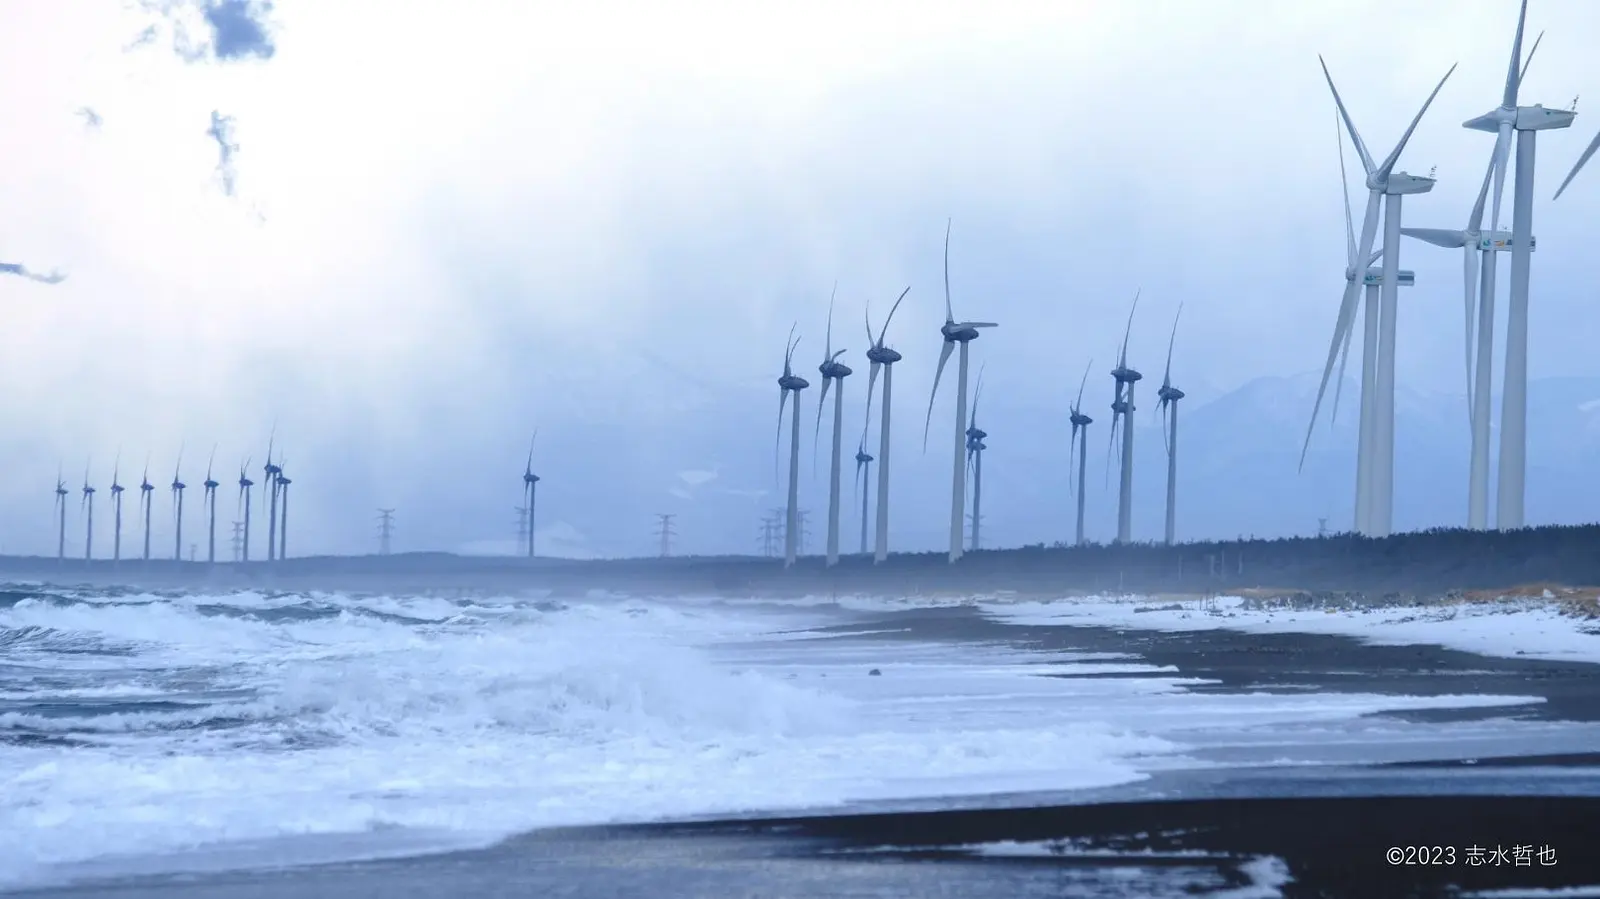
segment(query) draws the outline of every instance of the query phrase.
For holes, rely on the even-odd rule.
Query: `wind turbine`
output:
[[[830,383],[834,380],[838,382],[834,405],[827,541],[826,548],[826,565],[830,567],[837,564],[839,553],[842,415],[843,380],[854,370],[836,361],[846,350],[833,351],[831,347],[831,322],[834,297],[830,297],[824,357],[818,368],[821,380],[816,428],[814,432],[814,453],[822,415]]]
[[[1118,358],[1117,367],[1111,371],[1115,384],[1114,400],[1111,406],[1113,413],[1108,451],[1115,446],[1117,432],[1120,424],[1122,434],[1117,533],[1117,543],[1127,544],[1131,539],[1133,441],[1132,414],[1135,410],[1133,389],[1143,374],[1127,365],[1127,351],[1133,318],[1141,292],[1136,291]]]
[[[175,529],[175,561],[181,561],[183,513],[183,492],[186,488],[186,484],[182,482],[179,475],[181,467],[182,450],[180,450],[173,480],[170,487],[174,501]]]
[[[982,454],[987,448],[983,441],[989,434],[977,426],[976,415],[981,394],[983,367],[980,371],[974,391],[973,405],[966,434],[967,463],[973,470],[973,491],[971,539],[971,549],[975,551],[981,548],[981,494]]]
[[[883,406],[880,424],[877,487],[874,561],[879,564],[888,558],[888,502],[891,422],[892,366],[903,358],[901,354],[885,345],[886,332],[896,310],[911,289],[909,285],[895,301],[876,338],[873,338],[868,311],[864,310],[869,346],[866,356],[870,362],[865,430],[870,427],[873,387],[881,368],[883,375]]]
[[[58,562],[64,562],[65,554],[65,528],[66,498],[70,492],[65,486],[58,466],[58,479],[55,491],[56,498],[55,502],[58,521]]]
[[[538,431],[537,427],[530,441],[530,445],[523,477],[523,507],[525,511],[526,521],[527,557],[531,559],[535,553],[534,530],[534,514],[536,494],[536,486],[541,477],[532,472],[531,462]]]
[[[93,500],[96,489],[88,483],[89,465],[86,464],[85,476],[81,490],[82,498],[79,506],[87,511],[86,527],[85,560],[88,561],[92,559],[93,514]]]
[[[120,552],[122,521],[122,495],[125,489],[120,483],[119,479],[120,461],[120,450],[117,459],[114,463],[113,481],[110,487],[112,497],[114,517],[114,548],[113,559],[114,563],[120,562]]]
[[[1071,490],[1073,457],[1077,457],[1077,472],[1076,545],[1085,545],[1085,493],[1087,446],[1087,428],[1094,420],[1081,412],[1082,398],[1088,375],[1094,362],[1091,358],[1085,370],[1077,397],[1070,409],[1071,435],[1069,439],[1069,491]]]
[[[865,432],[858,446],[858,452],[854,455],[857,466],[855,482],[856,492],[860,496],[862,508],[860,542],[860,554],[865,555],[868,551],[868,534],[869,492],[866,488],[870,483],[870,465],[875,458],[865,452]]]
[[[148,457],[140,487],[140,503],[144,521],[143,546],[143,558],[147,563],[150,559],[151,547],[151,510],[153,506],[153,492],[155,488],[148,480]]]
[[[1376,536],[1387,536],[1392,524],[1394,388],[1394,364],[1402,197],[1431,191],[1436,179],[1393,171],[1398,159],[1423,115],[1455,68],[1453,64],[1436,86],[1389,155],[1375,163],[1350,118],[1325,63],[1318,57],[1342,119],[1364,168],[1369,195],[1354,259],[1357,264],[1372,258],[1382,200],[1384,233],[1379,291],[1377,364],[1374,375],[1375,395],[1371,411],[1371,445],[1378,451],[1370,459],[1371,533]],[[1355,280],[1353,272],[1347,272],[1347,282],[1307,435],[1307,448],[1327,385],[1353,322],[1359,288],[1367,282]]]
[[[800,404],[799,392],[809,386],[809,382],[793,373],[791,367],[793,354],[799,343],[792,327],[787,343],[783,374],[777,381],[780,388],[780,405],[777,434],[775,445],[775,457],[777,452],[777,443],[781,443],[784,407],[789,394],[793,392],[796,398],[792,413],[791,432],[791,442],[785,534],[785,568],[795,565],[797,554],[798,526],[798,483]]]
[[[216,445],[208,463],[206,478],[203,483],[204,491],[204,502],[208,509],[209,514],[208,537],[208,564],[215,564],[216,491],[220,484],[212,476]]]
[[[970,342],[980,336],[979,329],[998,326],[993,322],[955,322],[950,296],[948,267],[950,224],[947,220],[944,262],[946,319],[941,328],[943,343],[932,388],[925,426],[924,450],[938,385],[945,365],[956,346],[960,347],[958,366],[951,504],[949,559],[952,563],[962,557],[965,493],[965,429],[967,422],[966,397]]]
[[[1175,543],[1175,517],[1176,495],[1178,403],[1187,394],[1172,385],[1170,376],[1172,356],[1177,328],[1182,308],[1181,302],[1173,324],[1162,385],[1158,391],[1158,415],[1165,419],[1163,432],[1168,458],[1166,496],[1165,542],[1169,547]]]
[[[250,459],[247,457],[241,465],[238,482],[242,523],[241,556],[241,561],[248,562],[249,558],[251,507],[251,501],[250,488],[254,486],[254,482],[247,477],[247,471]]]
[[[278,522],[279,530],[277,552],[277,558],[281,561],[287,559],[287,539],[288,489],[292,482],[289,478],[282,473],[284,461],[281,451],[276,476],[276,493],[281,501],[281,512]]]
[[[1536,140],[1538,131],[1571,127],[1576,111],[1547,109],[1541,105],[1518,106],[1518,94],[1524,70],[1521,51],[1528,0],[1522,0],[1500,107],[1464,123],[1463,128],[1496,133],[1495,161],[1496,179],[1494,225],[1498,225],[1498,209],[1511,133],[1515,130],[1517,141],[1513,196],[1510,280],[1501,418],[1496,513],[1498,530],[1521,528],[1524,524],[1524,490],[1526,470],[1526,445],[1528,293],[1530,277],[1532,242],[1532,208],[1535,170]],[[1487,412],[1481,427],[1487,428]]]
[[[263,488],[269,491],[269,519],[267,533],[268,538],[267,557],[268,561],[274,560],[277,556],[276,544],[278,527],[277,522],[277,511],[279,490],[278,477],[282,468],[272,462],[272,453],[275,437],[275,427],[269,435],[269,445],[266,459],[263,467],[264,475]]]

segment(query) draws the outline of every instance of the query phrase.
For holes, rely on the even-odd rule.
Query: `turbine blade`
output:
[[[816,460],[820,435],[820,425],[831,378],[825,377],[822,380],[814,432],[813,451],[813,472],[816,472]]]
[[[1511,144],[1512,125],[1504,122],[1500,127],[1497,136],[1492,164],[1494,168],[1494,190],[1492,207],[1491,226],[1498,231],[1499,218],[1504,188],[1504,182]]]
[[[1077,399],[1074,404],[1073,409],[1075,414],[1081,406],[1082,402],[1082,397],[1088,376],[1093,364],[1092,357],[1085,369],[1083,376],[1080,382],[1080,388],[1077,395]]]
[[[932,387],[925,424],[924,441],[923,451],[926,452],[928,434],[931,423],[931,415],[934,402],[943,370],[954,348],[954,343],[947,341],[943,345],[936,370],[936,374]]]
[[[791,326],[791,331],[786,342],[786,351],[784,367],[784,376],[786,377],[792,374],[791,364],[793,355],[799,343],[799,338],[794,335],[797,328],[797,323]]]
[[[1130,311],[1119,358],[1119,366],[1126,366],[1127,352],[1128,342],[1131,335],[1131,326],[1140,296],[1142,292],[1142,287],[1135,290],[1137,291]]]
[[[1394,148],[1379,167],[1378,172],[1382,177],[1386,178],[1392,170],[1423,116],[1457,66],[1454,63],[1440,80],[1409,125]]]
[[[1600,133],[1597,133],[1561,184],[1553,198],[1558,198],[1573,180],[1588,161],[1600,148]]]
[[[1166,363],[1163,383],[1163,387],[1170,387],[1170,370],[1176,334],[1183,305],[1181,301],[1175,317],[1171,335],[1169,338],[1169,347],[1166,359]]]
[[[217,444],[215,444],[208,460],[206,479],[209,482],[212,478],[212,471],[217,448]]]
[[[1163,438],[1163,442],[1166,453],[1169,457],[1172,455],[1172,447],[1170,443],[1169,430],[1169,416],[1173,406],[1171,402],[1163,400],[1159,405],[1161,414],[1160,418],[1161,430]]]
[[[1520,85],[1520,70],[1522,58],[1521,48],[1523,40],[1527,7],[1527,0],[1522,0],[1507,72],[1502,103],[1502,108],[1515,109],[1517,105],[1518,89]]]
[[[1365,173],[1370,176],[1374,170],[1374,166],[1371,156],[1359,134],[1348,112],[1336,87],[1323,57],[1319,54],[1319,61],[1334,99],[1339,113],[1364,168]]]
[[[944,282],[946,313],[946,323],[954,323],[950,291],[949,270],[949,252],[950,236],[952,220],[947,219],[947,231],[944,250]]]
[[[1536,39],[1525,60],[1518,78],[1519,88],[1521,82],[1525,79],[1529,65],[1530,65],[1539,45],[1542,42],[1543,30],[1536,37]]]
[[[1068,477],[1069,497],[1075,496],[1076,482],[1074,464],[1076,457],[1078,434],[1080,426],[1074,421],[1071,425],[1069,440],[1069,452]]]
[[[878,338],[876,345],[882,346],[888,326],[900,304],[911,288],[909,285],[897,299],[885,321]]]
[[[1464,354],[1466,371],[1467,395],[1470,426],[1474,421],[1473,393],[1474,389],[1473,367],[1475,343],[1474,339],[1477,297],[1477,288],[1479,277],[1479,248],[1467,245],[1463,250],[1464,303]]]
[[[1299,465],[1302,470],[1305,457],[1328,382],[1331,375],[1347,330],[1351,327],[1356,305],[1356,300],[1362,286],[1360,280],[1349,280],[1347,284],[1342,300],[1323,375],[1320,383]],[[1376,235],[1381,194],[1373,190],[1369,195],[1357,257],[1361,258],[1369,254]]]
[[[781,483],[780,470],[780,448],[784,414],[788,392],[786,388],[780,386],[780,407],[778,412],[774,451],[774,466],[775,484]]]
[[[1338,373],[1330,416],[1330,423],[1336,421],[1342,389],[1345,378],[1346,364],[1355,328],[1351,327],[1346,331],[1340,355]]]
[[[1109,473],[1111,469],[1112,461],[1118,428],[1122,423],[1123,413],[1114,412],[1110,429],[1104,486],[1109,486]],[[1117,402],[1121,403],[1122,398],[1121,386],[1119,382],[1117,393]]]
[[[871,410],[875,385],[882,363],[874,361],[870,363],[868,386],[863,440],[865,440],[865,433],[870,430],[871,420]]]
[[[1497,157],[1497,153],[1492,153],[1478,194],[1465,230],[1471,232],[1481,232],[1484,213],[1489,190],[1493,182]]]
[[[1400,232],[1405,236],[1421,240],[1427,243],[1444,248],[1459,248],[1467,244],[1467,232],[1445,229],[1403,227]]]
[[[826,328],[824,361],[831,359],[831,323],[836,295],[837,281],[835,281],[832,292],[830,294],[830,302]]]
[[[980,365],[980,370],[975,384],[973,404],[971,412],[969,427],[976,428],[976,416],[981,395],[984,371],[986,367],[986,363]]]
[[[1353,226],[1353,218],[1349,196],[1347,176],[1343,150],[1343,134],[1340,126],[1338,114],[1336,110],[1336,137],[1338,148],[1347,242],[1347,266],[1354,268],[1356,260],[1356,239]]]

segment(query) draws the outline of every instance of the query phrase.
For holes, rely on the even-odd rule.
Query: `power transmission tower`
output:
[[[389,555],[391,551],[391,542],[393,527],[393,517],[395,509],[378,509],[379,525],[380,555]]]
[[[803,555],[807,551],[807,547],[809,532],[807,522],[809,511],[804,509],[800,509],[796,511],[796,516],[798,524],[797,547],[797,553]]]
[[[231,541],[232,542],[233,560],[236,562],[242,561],[243,531],[244,522],[235,520],[232,524],[233,533]]]
[[[660,543],[660,556],[664,558],[671,555],[671,541],[676,534],[671,521],[677,516],[672,513],[658,513],[658,524],[657,533]]]
[[[762,553],[764,557],[772,557],[776,555],[781,531],[781,512],[773,509],[761,522],[759,537],[762,547]]]

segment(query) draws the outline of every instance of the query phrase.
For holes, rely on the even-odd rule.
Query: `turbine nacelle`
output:
[[[1111,404],[1111,409],[1115,415],[1124,415],[1132,411],[1128,403],[1124,400],[1118,399]]]
[[[1187,395],[1180,389],[1169,385],[1161,387],[1158,391],[1159,400],[1161,405],[1165,405],[1182,399]]]
[[[980,336],[978,328],[997,327],[997,323],[983,322],[946,322],[940,328],[944,341],[951,343],[964,343],[976,339]]]
[[[882,346],[875,346],[867,351],[866,356],[871,363],[883,365],[891,365],[902,360],[902,355],[896,350]]]
[[[864,465],[875,461],[875,457],[867,453],[863,450],[858,450],[857,454],[855,454],[855,461],[860,465]]]
[[[1093,423],[1093,419],[1074,409],[1071,414],[1070,419],[1074,431]]]
[[[1136,382],[1142,379],[1142,374],[1138,371],[1123,365],[1111,371],[1113,377],[1119,384]]]
[[[830,360],[819,365],[818,370],[824,380],[831,379],[842,379],[852,374],[854,370],[839,362]],[[841,355],[844,350],[838,351]]]
[[[114,494],[119,494],[125,491],[125,487],[115,483],[110,487],[110,491]]]
[[[966,432],[970,442],[974,443],[978,443],[988,436],[988,433],[980,428],[974,427],[970,427]]]
[[[175,480],[171,485],[171,489],[175,492],[185,490],[187,485],[180,481]]]
[[[781,390],[788,391],[799,391],[808,388],[811,384],[806,380],[798,375],[788,374],[778,378],[778,384]]]
[[[1572,110],[1549,109],[1539,104],[1512,109],[1501,107],[1463,123],[1464,128],[1492,133],[1498,132],[1503,124],[1509,124],[1517,131],[1535,131],[1570,127],[1577,113]]]
[[[209,478],[202,485],[208,490],[214,490],[221,485],[219,484],[221,483]]]
[[[1381,286],[1383,279],[1382,269],[1378,267],[1370,267],[1362,278],[1362,284],[1369,286]],[[1400,270],[1398,273],[1397,286],[1411,287],[1415,285],[1415,273],[1410,270]],[[1346,275],[1346,281],[1354,280],[1354,273],[1347,270]]]
[[[293,482],[288,478],[280,475],[277,480],[278,485],[286,487]]]
[[[1403,171],[1390,173],[1381,185],[1370,189],[1378,190],[1387,195],[1412,195],[1424,193],[1431,191],[1437,182],[1434,177],[1413,175]]]

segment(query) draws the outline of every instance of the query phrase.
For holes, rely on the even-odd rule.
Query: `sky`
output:
[[[1406,202],[1408,225],[1462,227],[1494,141],[1458,125],[1498,104],[1517,9],[1513,0],[1285,3],[1258,0],[998,3],[534,2],[381,3],[376,0],[63,0],[0,7],[0,260],[62,282],[0,277],[6,352],[0,355],[1,552],[48,552],[54,479],[136,482],[148,459],[153,483],[200,482],[214,446],[219,481],[259,467],[272,433],[296,482],[296,551],[370,551],[376,507],[398,507],[397,546],[491,551],[510,540],[530,432],[540,429],[541,526],[595,553],[638,548],[649,522],[606,523],[591,509],[597,458],[688,472],[661,491],[691,492],[734,461],[691,446],[712,418],[770,435],[784,338],[798,322],[797,362],[815,383],[831,290],[838,284],[834,345],[864,375],[862,310],[878,321],[905,285],[913,287],[888,337],[907,358],[897,369],[897,442],[918,443],[942,317],[941,253],[946,219],[953,220],[950,280],[956,316],[1000,322],[972,346],[990,395],[1019,408],[1065,408],[1088,362],[1104,378],[1136,289],[1142,293],[1129,354],[1157,383],[1173,315],[1184,304],[1172,375],[1197,404],[1261,377],[1319,369],[1336,314],[1344,260],[1334,109],[1316,57],[1322,53],[1367,144],[1385,154],[1443,72],[1459,63],[1402,157],[1401,168],[1438,175],[1436,190]],[[1585,171],[1558,202],[1549,197],[1598,126],[1580,100],[1574,128],[1540,137],[1531,330],[1533,378],[1598,374],[1588,336],[1600,331],[1590,230],[1600,211],[1600,171]],[[1419,279],[1402,304],[1397,381],[1418,390],[1462,391],[1459,256],[1408,243],[1402,261]],[[1585,0],[1532,0],[1528,34],[1549,28],[1523,86],[1523,102],[1564,108],[1600,83],[1586,50],[1600,41],[1600,8]],[[863,377],[849,383],[847,418],[859,417]]]

